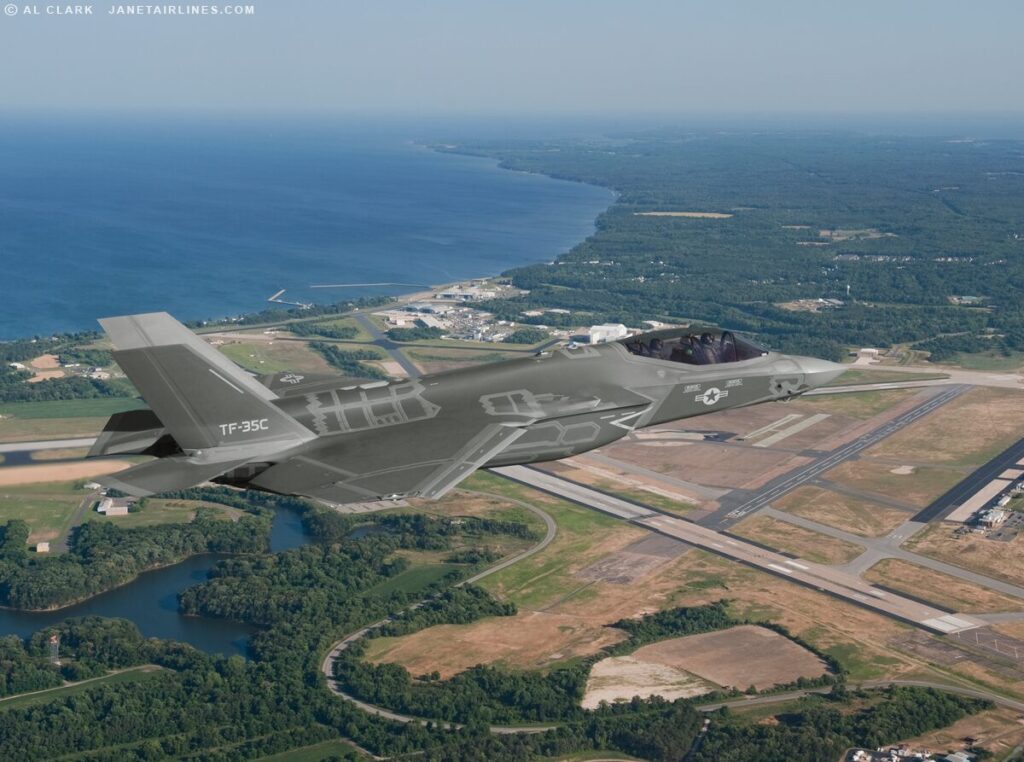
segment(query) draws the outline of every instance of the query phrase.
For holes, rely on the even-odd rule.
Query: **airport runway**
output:
[[[773,501],[809,482],[882,440],[932,412],[967,391],[971,387],[963,385],[954,385],[939,392],[915,407],[862,436],[820,457],[811,463],[775,478],[753,495],[738,505],[727,496],[721,500],[722,507],[700,520],[702,525],[721,530],[726,529],[749,515],[766,507]]]
[[[747,565],[929,630],[944,634],[972,629],[985,624],[966,614],[954,614],[866,583],[858,577],[834,568],[774,552],[737,538],[725,536],[714,530],[599,491],[557,476],[525,466],[508,466],[490,470],[512,480],[599,511]]]
[[[1024,458],[1024,439],[1021,439],[991,460],[980,467],[913,517],[913,521],[926,522],[943,518],[985,485],[1004,471],[1015,466],[1018,461]]]

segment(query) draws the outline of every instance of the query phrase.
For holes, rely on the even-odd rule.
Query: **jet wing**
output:
[[[279,493],[304,495],[338,503],[374,501],[384,498],[407,497],[439,498],[523,435],[526,430],[521,424],[505,422],[458,421],[430,419],[395,427],[383,427],[338,437],[337,443],[290,459],[265,470],[250,482],[253,486]]]

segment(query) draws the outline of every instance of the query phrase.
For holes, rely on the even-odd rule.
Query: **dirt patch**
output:
[[[772,630],[752,625],[742,625],[722,631],[711,632],[663,641],[640,648],[632,655],[638,660],[660,664],[692,673],[719,686],[743,689],[753,685],[759,690],[794,681],[801,677],[814,678],[826,673],[826,665],[818,656]]]
[[[60,368],[58,357],[52,354],[45,354],[34,359],[30,363],[31,367],[37,370],[51,370]]]
[[[905,465],[901,465],[890,470],[890,473],[897,475],[908,475],[913,474],[915,470],[915,466]]]
[[[597,709],[602,702],[628,701],[637,695],[643,698],[658,696],[670,701],[682,698],[689,698],[711,692],[715,687],[692,674],[670,666],[642,660],[632,655],[602,659],[591,668],[581,706],[586,709]]]
[[[400,663],[414,676],[437,670],[444,679],[478,664],[504,664],[511,667],[539,668],[556,661],[593,655],[602,649],[624,639],[626,635],[619,630],[594,627],[576,617],[562,614],[526,610],[514,616],[481,620],[470,625],[440,625],[400,638],[382,638],[371,641],[366,659],[372,663]]]
[[[864,552],[864,547],[830,537],[817,532],[766,516],[754,516],[739,523],[732,529],[734,533],[768,546],[814,562],[831,565],[839,565],[849,562]]]
[[[840,529],[867,537],[878,537],[888,533],[910,518],[910,514],[872,502],[813,486],[804,486],[773,502],[775,508]]]
[[[46,380],[58,378],[63,378],[66,373],[62,370],[48,370],[44,371],[36,371],[32,378],[28,379],[27,383],[33,384],[41,382]]]
[[[943,573],[899,559],[885,559],[871,567],[863,576],[866,580],[922,598],[944,608],[967,613],[988,613],[1024,610],[1024,600],[997,592]]]
[[[15,466],[0,468],[0,486],[12,486],[24,484],[64,481],[71,481],[109,474],[126,469],[133,464],[129,462],[114,460],[98,460],[100,461],[22,466]]]
[[[974,466],[982,464],[1020,438],[1024,425],[1024,398],[1019,392],[988,388],[975,388],[870,449],[868,455],[897,458],[928,463]]]

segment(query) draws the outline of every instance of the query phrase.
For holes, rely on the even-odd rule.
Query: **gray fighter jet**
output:
[[[837,378],[845,368],[833,362],[766,351],[726,330],[692,328],[665,329],[603,344],[552,349],[524,358],[404,380],[343,387],[337,378],[311,378],[290,372],[262,381],[247,373],[164,312],[100,320],[113,343],[115,359],[151,408],[112,416],[89,455],[150,454],[159,458],[107,477],[104,484],[137,496],[184,488],[209,481],[342,503],[413,497],[439,498],[479,468],[554,460],[604,446],[637,429],[726,409],[792,398]]]

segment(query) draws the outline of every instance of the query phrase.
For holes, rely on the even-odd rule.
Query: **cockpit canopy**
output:
[[[767,351],[748,340],[737,336],[730,331],[706,328],[683,328],[662,330],[625,338],[618,341],[631,353],[640,356],[694,365],[707,365],[743,361],[767,355]]]

